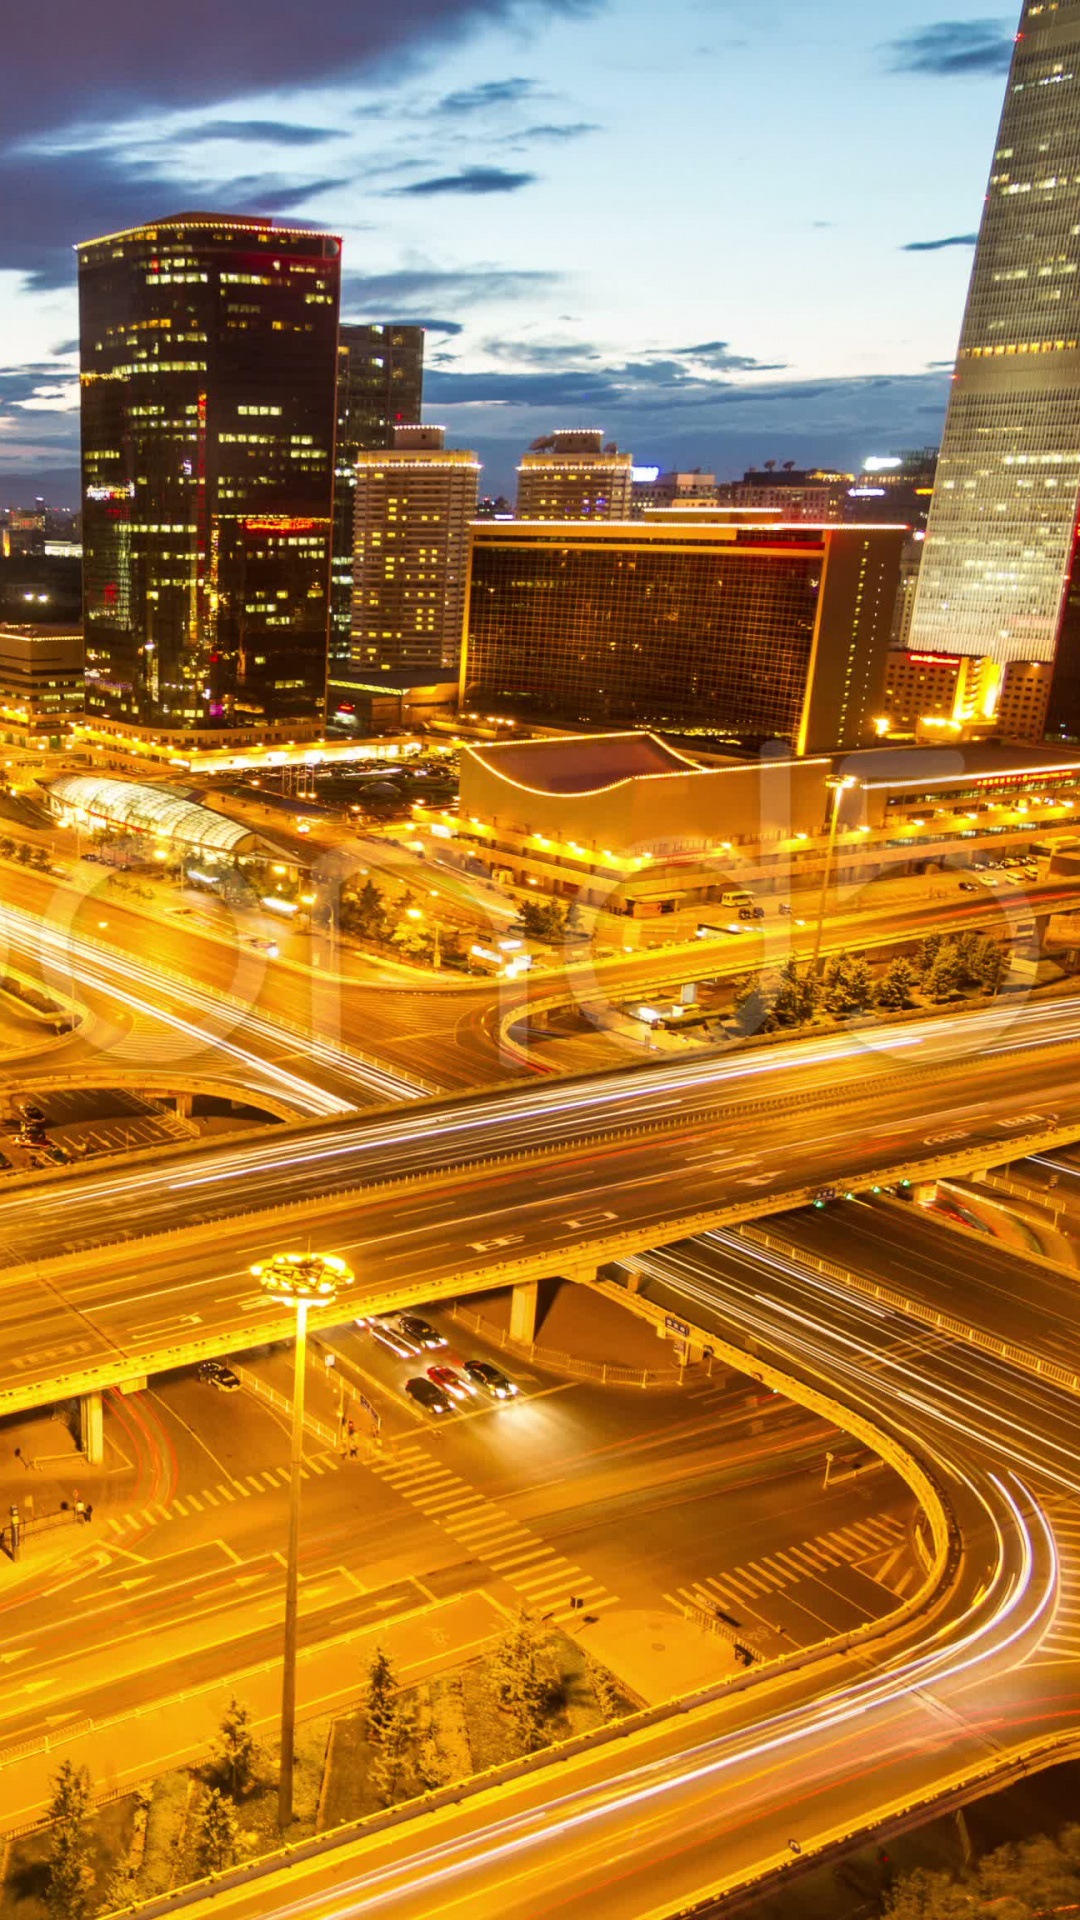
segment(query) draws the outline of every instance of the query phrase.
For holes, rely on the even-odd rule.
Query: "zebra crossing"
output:
[[[909,1550],[907,1525],[898,1516],[886,1513],[838,1528],[683,1587],[663,1596],[678,1611],[687,1606],[757,1611],[757,1603],[765,1594],[781,1592],[808,1579],[820,1580],[841,1565],[853,1567],[901,1599],[913,1588],[920,1576]]]
[[[106,1530],[115,1535],[125,1537],[146,1527],[199,1514],[263,1494],[279,1492],[289,1486],[290,1470],[286,1464],[213,1484],[174,1498],[166,1504],[148,1503],[139,1510],[111,1516],[106,1520]],[[341,1468],[343,1462],[341,1457],[329,1451],[306,1456],[301,1478],[318,1477]]]
[[[398,1446],[391,1457],[368,1462],[374,1472],[401,1497],[409,1502],[474,1558],[484,1563],[513,1589],[527,1610],[558,1625],[566,1624],[583,1612],[593,1615],[618,1603],[615,1595],[556,1550],[416,1444]],[[570,1605],[572,1599],[582,1603],[581,1608]]]
[[[1064,1500],[1049,1499],[1041,1503],[1050,1521],[1059,1556],[1058,1596],[1050,1627],[1043,1636],[1029,1663],[1033,1665],[1050,1664],[1080,1659],[1080,1505]]]

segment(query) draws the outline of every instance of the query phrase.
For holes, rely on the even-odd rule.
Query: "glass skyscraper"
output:
[[[86,704],[88,715],[156,731],[182,734],[305,723],[321,725],[325,711],[334,467],[336,369],[341,245],[332,235],[258,219],[192,212],[85,243],[79,249]]]
[[[1029,0],[1023,9],[978,240],[908,642],[914,651],[986,657],[1002,666],[1055,661],[1075,549],[1080,482],[1080,0]],[[1040,738],[1045,718],[1045,711],[1030,718],[1030,737]],[[1039,678],[1048,693],[1051,678],[1045,671]]]

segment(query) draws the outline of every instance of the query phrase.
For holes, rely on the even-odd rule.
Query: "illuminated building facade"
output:
[[[83,705],[83,640],[80,628],[46,624],[0,623],[0,732],[9,743],[34,744],[39,740],[61,742],[67,733],[69,720],[81,713]]]
[[[359,453],[393,447],[395,426],[421,421],[425,329],[412,324],[343,324],[339,330],[337,439],[335,461],[334,530],[332,569],[330,657],[330,678],[346,677],[350,660],[356,468]]]
[[[1022,13],[975,256],[911,627],[912,646],[918,651],[979,655],[999,663],[1053,663],[1058,655],[1067,587],[1074,564],[1080,473],[1080,0],[1027,0]],[[1029,739],[1041,738],[1047,716],[1031,711]],[[1034,676],[1049,695],[1050,675]]]
[[[340,241],[327,234],[225,215],[185,214],[83,244],[79,249],[85,634],[88,714],[141,729],[198,730],[322,722],[326,692]]]
[[[404,426],[395,428],[392,449],[359,454],[356,471],[353,610],[348,682],[365,691],[402,693],[411,687],[457,679],[466,594],[469,528],[477,507],[480,464],[474,452],[446,448],[442,427]],[[331,696],[342,692],[335,682]]]
[[[760,470],[748,470],[741,481],[724,483],[716,490],[719,504],[752,511],[778,509],[785,519],[818,522],[839,521],[844,518],[849,489],[854,483],[852,474],[822,469],[798,470],[792,461],[779,466],[772,461]]]
[[[468,618],[459,692],[462,706],[575,724],[657,727],[668,731],[716,733],[732,741],[786,740],[800,755],[859,745],[874,737],[874,717],[880,713],[885,663],[904,528],[635,522],[589,526],[478,523],[473,527]]]
[[[581,520],[624,520],[630,517],[632,507],[633,455],[621,452],[597,430],[559,430],[534,442],[519,464],[516,512],[518,519],[554,521]]]

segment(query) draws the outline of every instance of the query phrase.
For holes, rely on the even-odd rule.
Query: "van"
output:
[[[752,907],[754,903],[752,894],[744,889],[736,889],[723,892],[721,896],[721,904],[725,906],[740,907]]]

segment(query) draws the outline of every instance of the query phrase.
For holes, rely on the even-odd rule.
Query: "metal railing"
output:
[[[548,1348],[541,1344],[514,1339],[507,1330],[498,1327],[473,1310],[456,1304],[451,1310],[452,1317],[469,1327],[487,1342],[552,1371],[603,1384],[651,1389],[677,1386],[682,1378],[671,1370],[636,1368],[620,1363],[595,1361]]]

